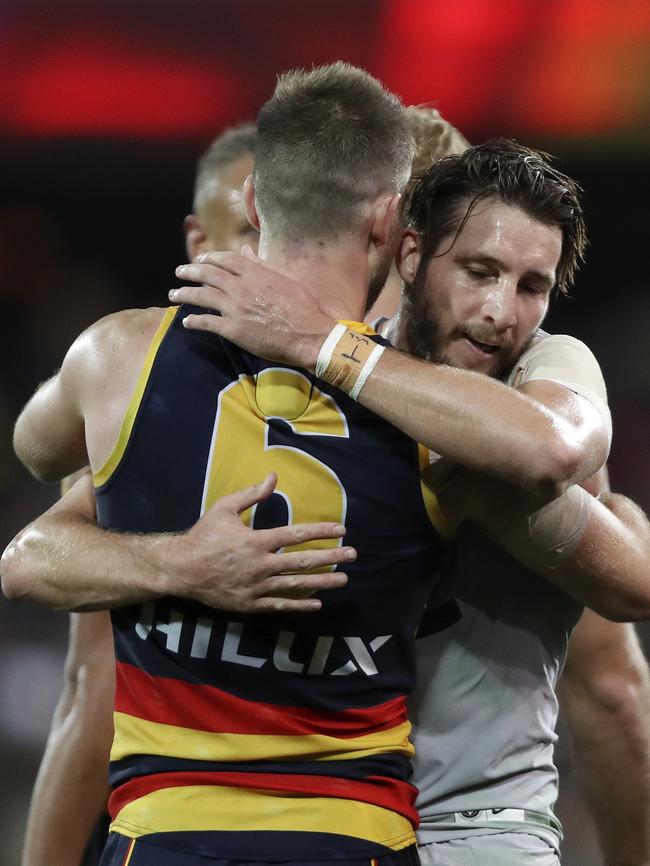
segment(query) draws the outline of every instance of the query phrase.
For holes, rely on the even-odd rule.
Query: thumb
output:
[[[245,243],[241,250],[241,255],[251,261],[256,262],[260,262],[261,260],[257,254],[253,250],[251,246]]]

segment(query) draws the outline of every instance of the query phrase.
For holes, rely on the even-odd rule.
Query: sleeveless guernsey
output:
[[[405,704],[415,676],[413,634],[439,573],[446,548],[431,524],[445,528],[434,496],[420,485],[420,469],[428,459],[409,438],[338,391],[299,370],[266,362],[213,335],[185,330],[181,323],[189,308],[170,308],[154,338],[114,452],[95,478],[99,523],[114,530],[149,533],[186,530],[218,498],[262,479],[270,469],[278,473],[277,493],[243,518],[256,528],[316,520],[344,522],[348,529],[345,541],[358,549],[358,560],[345,566],[349,585],[326,594],[322,611],[308,615],[227,613],[176,596],[112,611],[117,667],[114,744],[111,755],[112,831],[173,849],[228,858],[279,860],[373,857],[414,844],[417,820],[409,759],[412,753]]]

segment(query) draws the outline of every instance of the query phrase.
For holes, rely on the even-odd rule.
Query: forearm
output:
[[[590,520],[573,556],[556,571],[559,583],[570,592],[573,586],[574,593],[590,607],[608,619],[620,622],[642,621],[650,619],[650,523],[641,509],[631,500],[622,495],[605,491],[599,501],[593,501]]]
[[[99,817],[105,809],[108,795],[108,754],[103,762],[99,762],[93,754],[87,754],[69,716],[52,730],[35,784],[31,802],[22,861],[24,866],[76,866],[80,861],[93,829]]]
[[[71,646],[67,666],[66,686],[58,705],[32,796],[23,855],[23,866],[77,866],[99,816],[105,811],[108,792],[108,761],[113,732],[112,717],[114,686],[114,658],[108,614],[73,615],[71,622]],[[76,655],[69,667],[70,654]]]
[[[645,866],[650,863],[650,684],[647,667],[632,627],[628,625],[605,623],[601,620],[599,643],[592,653],[591,661],[575,671],[570,661],[561,682],[561,701],[573,739],[578,776],[596,825],[607,866]],[[587,612],[585,616],[597,619],[593,613]],[[578,638],[582,623],[575,634]]]
[[[392,350],[386,350],[360,392],[359,402],[388,420],[415,440],[421,442],[433,451],[472,469],[492,475],[543,496],[554,495],[568,482],[575,480],[580,468],[581,445],[572,426],[538,402],[497,381],[480,374],[422,362]],[[592,473],[591,467],[584,467],[585,476]]]
[[[76,514],[50,511],[17,535],[2,557],[2,587],[7,597],[63,610],[100,610],[144,601],[166,594],[169,589],[169,581],[163,566],[169,536],[113,533],[100,528],[91,520]]]
[[[606,493],[601,503],[575,486],[560,497],[546,504],[508,485],[473,475],[460,473],[440,493],[438,499],[445,515],[452,514],[452,521],[458,522],[457,515],[465,507],[465,515],[476,522],[509,554],[524,566],[547,579],[606,618],[623,622],[650,619],[650,525],[642,511],[626,497]]]

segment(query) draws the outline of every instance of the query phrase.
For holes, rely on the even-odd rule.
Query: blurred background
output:
[[[4,311],[0,347],[0,483],[3,501],[0,541],[4,547],[17,530],[52,502],[57,492],[31,480],[12,455],[11,428],[17,414],[38,383],[53,373],[72,339],[94,319],[122,307],[166,304],[166,292],[175,285],[174,267],[185,260],[181,223],[190,211],[195,158],[223,127],[254,118],[282,70],[343,59],[365,67],[409,103],[430,103],[475,143],[496,135],[514,137],[559,155],[562,168],[583,184],[591,246],[572,298],[557,300],[548,330],[569,332],[588,342],[599,358],[609,386],[615,429],[611,463],[612,485],[650,509],[650,280],[647,208],[650,195],[650,9],[647,0],[385,0],[119,0],[2,0],[0,7],[0,294]],[[68,617],[0,600],[0,605],[0,838],[0,866],[17,865],[29,795],[61,683]],[[560,739],[561,814],[566,830],[564,866],[599,864],[591,827],[572,779],[570,747]]]

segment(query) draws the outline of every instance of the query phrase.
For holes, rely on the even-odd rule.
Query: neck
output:
[[[403,295],[402,300],[399,308],[394,316],[386,324],[383,330],[383,336],[390,341],[393,346],[401,351],[408,352],[409,348],[406,330],[406,323],[407,317],[403,310],[405,302]]]
[[[364,249],[354,243],[354,239],[336,240],[328,244],[283,242],[273,241],[260,237],[259,256],[277,269],[285,272],[299,282],[310,297],[316,298],[322,311],[337,320],[343,319],[360,321],[364,318],[369,280],[368,258]]]

